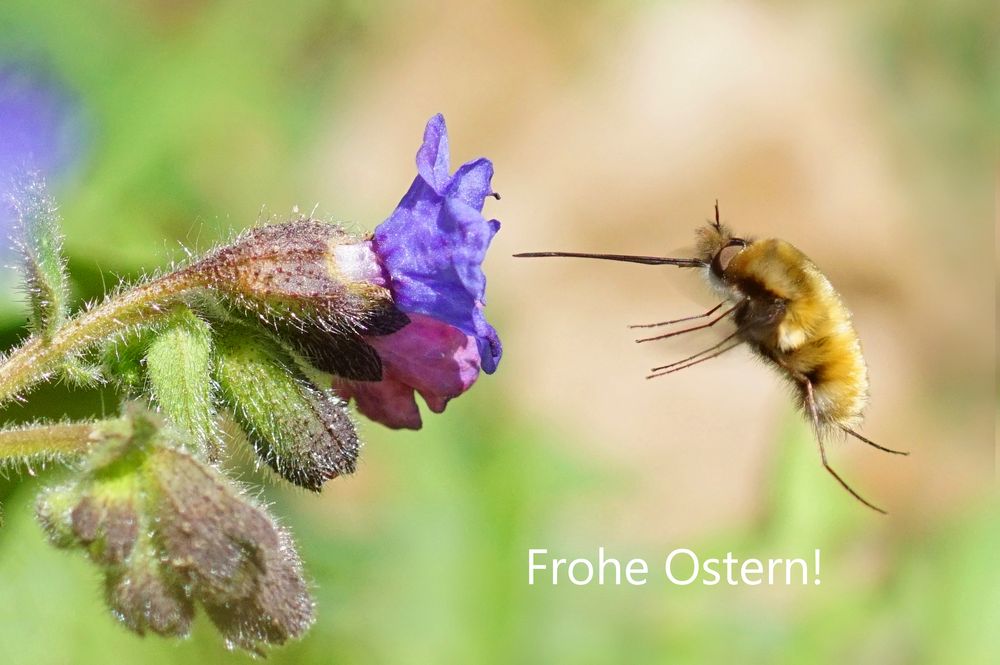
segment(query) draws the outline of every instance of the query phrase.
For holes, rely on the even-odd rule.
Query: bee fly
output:
[[[653,369],[647,379],[673,373],[716,357],[744,343],[796,386],[799,403],[815,431],[823,466],[847,492],[869,508],[884,514],[882,509],[869,502],[848,485],[828,463],[824,442],[825,433],[838,429],[875,448],[890,453],[904,455],[909,453],[880,446],[853,429],[860,425],[868,396],[867,368],[850,314],[826,276],[799,250],[781,239],[753,239],[736,237],[719,219],[719,202],[715,204],[715,221],[697,231],[697,258],[672,258],[567,252],[533,252],[514,255],[518,257],[576,257],[701,269],[723,301],[703,314],[630,328],[651,328],[704,319],[704,323],[635,341],[640,343],[664,339],[712,327],[726,319],[731,319],[736,329],[717,344],[691,356]]]

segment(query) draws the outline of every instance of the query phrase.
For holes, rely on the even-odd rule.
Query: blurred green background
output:
[[[245,472],[296,536],[318,601],[318,623],[304,639],[270,653],[270,663],[982,663],[1000,661],[1000,515],[996,498],[993,192],[1000,102],[995,9],[989,3],[573,2],[237,2],[233,0],[46,3],[6,0],[0,6],[0,61],[45,72],[71,99],[77,152],[56,178],[75,292],[82,303],[125,279],[158,269],[257,221],[289,214],[294,206],[368,230],[388,215],[414,175],[413,159],[426,118],[443,111],[451,129],[453,166],[482,154],[494,160],[502,200],[487,207],[504,225],[487,260],[489,315],[506,345],[501,368],[414,434],[364,425],[366,445],[357,475],[330,483],[319,497],[280,486],[262,470]],[[642,379],[647,368],[711,344],[713,337],[637,347],[624,325],[694,314],[712,304],[707,290],[689,275],[634,266],[515,262],[511,253],[545,248],[669,255],[682,251],[716,199],[737,231],[791,240],[822,266],[853,310],[871,367],[873,396],[864,432],[882,444],[914,451],[908,459],[885,456],[851,442],[831,446],[833,462],[858,490],[892,513],[884,519],[859,506],[822,471],[812,438],[777,377],[739,353],[653,383]],[[33,518],[32,500],[52,470],[0,480],[6,522],[0,532],[0,663],[242,662],[203,619],[185,642],[136,637],[119,626],[103,606],[97,571],[80,555],[49,548]],[[561,557],[595,556],[598,546],[623,559],[645,557],[655,569],[668,551],[686,546],[704,557],[823,557],[820,586],[671,587],[655,574],[644,588],[526,584],[527,549],[540,546]],[[117,396],[55,386],[4,412],[10,420],[114,413]],[[22,334],[24,306],[11,286],[0,303],[0,335],[10,345]]]

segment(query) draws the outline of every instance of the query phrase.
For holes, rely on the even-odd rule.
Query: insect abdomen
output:
[[[756,241],[732,261],[726,276],[742,297],[749,299],[748,308],[761,311],[781,303],[784,315],[768,326],[747,331],[746,337],[761,356],[770,361],[796,384],[803,406],[806,400],[806,387],[802,381],[803,376],[811,382],[820,423],[852,427],[858,424],[867,399],[868,388],[867,369],[849,312],[828,280],[805,255],[787,242],[772,239]]]
[[[812,385],[819,418],[823,423],[853,427],[859,424],[868,396],[867,368],[861,352],[857,336],[848,322],[848,331],[813,338],[798,348],[785,354],[788,366],[804,375]],[[799,386],[800,397],[804,404],[806,396],[804,386]]]

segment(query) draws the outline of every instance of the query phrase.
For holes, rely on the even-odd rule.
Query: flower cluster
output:
[[[486,282],[481,263],[500,223],[482,216],[494,169],[487,159],[477,159],[450,173],[446,127],[440,114],[429,120],[417,158],[418,175],[394,211],[370,236],[359,237],[325,221],[305,217],[257,227],[191,263],[107,297],[102,303],[72,315],[56,208],[40,180],[28,180],[15,205],[25,285],[31,308],[31,336],[0,361],[0,403],[21,395],[36,383],[57,376],[70,381],[112,381],[130,400],[122,418],[0,429],[0,464],[82,460],[73,479],[41,496],[37,515],[56,546],[84,550],[104,574],[107,602],[117,617],[134,632],[186,635],[199,605],[232,646],[258,652],[304,633],[313,621],[313,603],[292,538],[217,465],[229,448],[248,442],[260,461],[292,484],[318,492],[331,479],[354,472],[361,445],[347,402],[353,399],[361,413],[392,428],[420,428],[417,393],[435,413],[471,387],[481,372],[494,373],[503,351],[496,331],[483,316]]]
[[[304,632],[313,623],[313,603],[289,534],[275,524],[266,511],[246,498],[224,477],[179,448],[155,417],[134,408],[124,419],[110,422],[93,435],[99,443],[81,477],[64,486],[48,490],[39,498],[38,515],[54,545],[82,549],[104,570],[107,601],[130,629],[142,634],[148,630],[166,636],[180,636],[188,633],[198,602],[232,645],[258,652],[263,644],[279,644]]]

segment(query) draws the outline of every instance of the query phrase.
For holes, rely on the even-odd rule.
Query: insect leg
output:
[[[665,371],[649,374],[646,379],[654,378],[676,372],[716,357],[742,344],[743,340],[741,340],[712,354],[686,364],[674,367]],[[701,354],[696,354],[696,356]]]
[[[903,455],[909,455],[909,451],[901,451],[888,448],[875,443],[851,429],[844,426],[839,426],[842,430],[863,442],[875,448],[892,454]]]
[[[823,465],[826,470],[838,481],[840,485],[859,501],[870,508],[882,514],[887,514],[887,512],[871,503],[865,499],[849,486],[834,470],[829,464],[827,458],[817,409],[814,397],[812,384],[810,380],[804,376],[797,377],[803,385],[806,391],[806,406],[814,427]]]
[[[744,331],[738,329],[715,345],[681,360],[676,361],[666,365],[652,368],[650,372],[656,372],[680,365],[697,358],[703,355],[711,352],[719,348]]]
[[[708,317],[724,305],[726,301],[723,301],[705,313],[699,315],[686,317],[674,320],[647,324],[630,325],[629,329],[642,328],[648,328],[664,326],[691,320]]]
[[[640,343],[664,339],[682,334],[699,330],[711,327],[729,315],[746,301],[740,301],[709,322],[708,323],[657,336],[639,339],[635,342]]]

